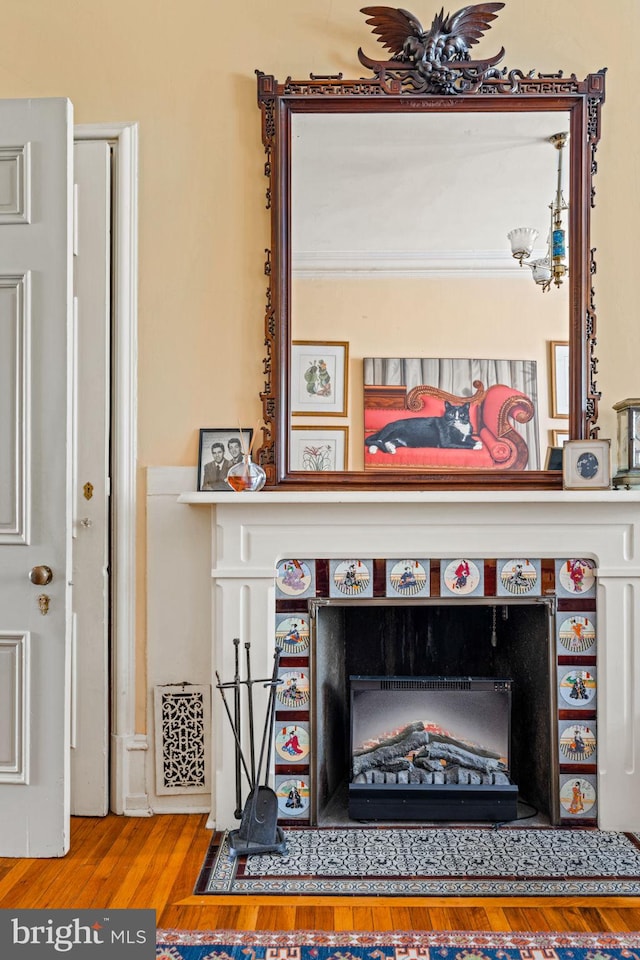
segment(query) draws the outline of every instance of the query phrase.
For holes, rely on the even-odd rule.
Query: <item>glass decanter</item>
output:
[[[266,474],[262,466],[253,461],[250,454],[244,454],[241,461],[230,468],[225,479],[227,484],[236,492],[255,492],[261,490],[266,481]]]

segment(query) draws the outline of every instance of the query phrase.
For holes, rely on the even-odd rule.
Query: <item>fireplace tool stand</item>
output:
[[[268,786],[278,670],[281,649],[276,647],[271,678],[251,679],[250,644],[245,642],[247,678],[243,681],[239,678],[238,655],[239,640],[234,639],[236,668],[234,682],[223,684],[216,670],[217,684],[234,737],[236,752],[236,816],[241,819],[240,827],[229,832],[229,851],[231,856],[252,855],[274,852],[285,854],[287,850],[283,830],[277,825],[278,813],[278,800],[274,790]],[[256,764],[256,745],[254,725],[254,710],[253,687],[257,682],[269,687],[269,695],[259,756]],[[240,735],[240,686],[247,688],[250,756],[248,765],[242,746]],[[242,785],[241,778],[242,768],[251,788],[240,814]],[[234,691],[234,712],[232,716],[225,694],[226,689]],[[264,783],[260,783],[266,748],[266,762],[264,768]]]

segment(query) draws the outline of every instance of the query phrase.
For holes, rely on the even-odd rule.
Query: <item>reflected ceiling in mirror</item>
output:
[[[557,188],[556,151],[548,138],[570,126],[568,113],[539,112],[515,114],[395,114],[337,115],[295,114],[292,118],[291,146],[292,164],[292,277],[392,274],[410,276],[452,273],[481,276],[499,271],[509,277],[518,265],[511,256],[507,232],[518,226],[533,226],[539,233],[531,259],[545,256],[550,220],[549,205]],[[564,162],[563,191],[568,197],[568,156]]]

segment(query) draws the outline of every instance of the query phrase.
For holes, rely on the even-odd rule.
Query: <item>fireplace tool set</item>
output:
[[[217,684],[234,737],[236,753],[235,773],[236,789],[236,818],[241,820],[239,828],[229,832],[230,856],[261,854],[269,852],[287,853],[283,829],[277,826],[278,802],[276,793],[268,785],[278,672],[281,648],[276,647],[272,677],[252,680],[250,657],[250,643],[245,642],[246,662],[246,680],[240,680],[240,666],[239,639],[235,637],[235,674],[232,682],[223,683],[216,670]],[[256,762],[256,746],[254,715],[254,697],[253,688],[256,683],[270,688],[260,751]],[[247,708],[249,747],[249,763],[243,750],[241,736],[241,689],[244,685],[247,691]],[[250,791],[243,808],[242,802],[242,770],[249,784]],[[227,700],[225,690],[233,690],[233,714]],[[261,782],[266,749],[263,784]]]

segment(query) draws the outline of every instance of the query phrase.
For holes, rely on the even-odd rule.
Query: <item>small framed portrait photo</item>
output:
[[[232,492],[231,488],[225,481],[230,467],[242,461],[243,454],[250,452],[253,430],[246,428],[200,428],[197,491],[219,491]]]
[[[575,440],[566,442],[563,446],[563,487],[570,490],[593,489],[605,490],[611,488],[611,440]]]

